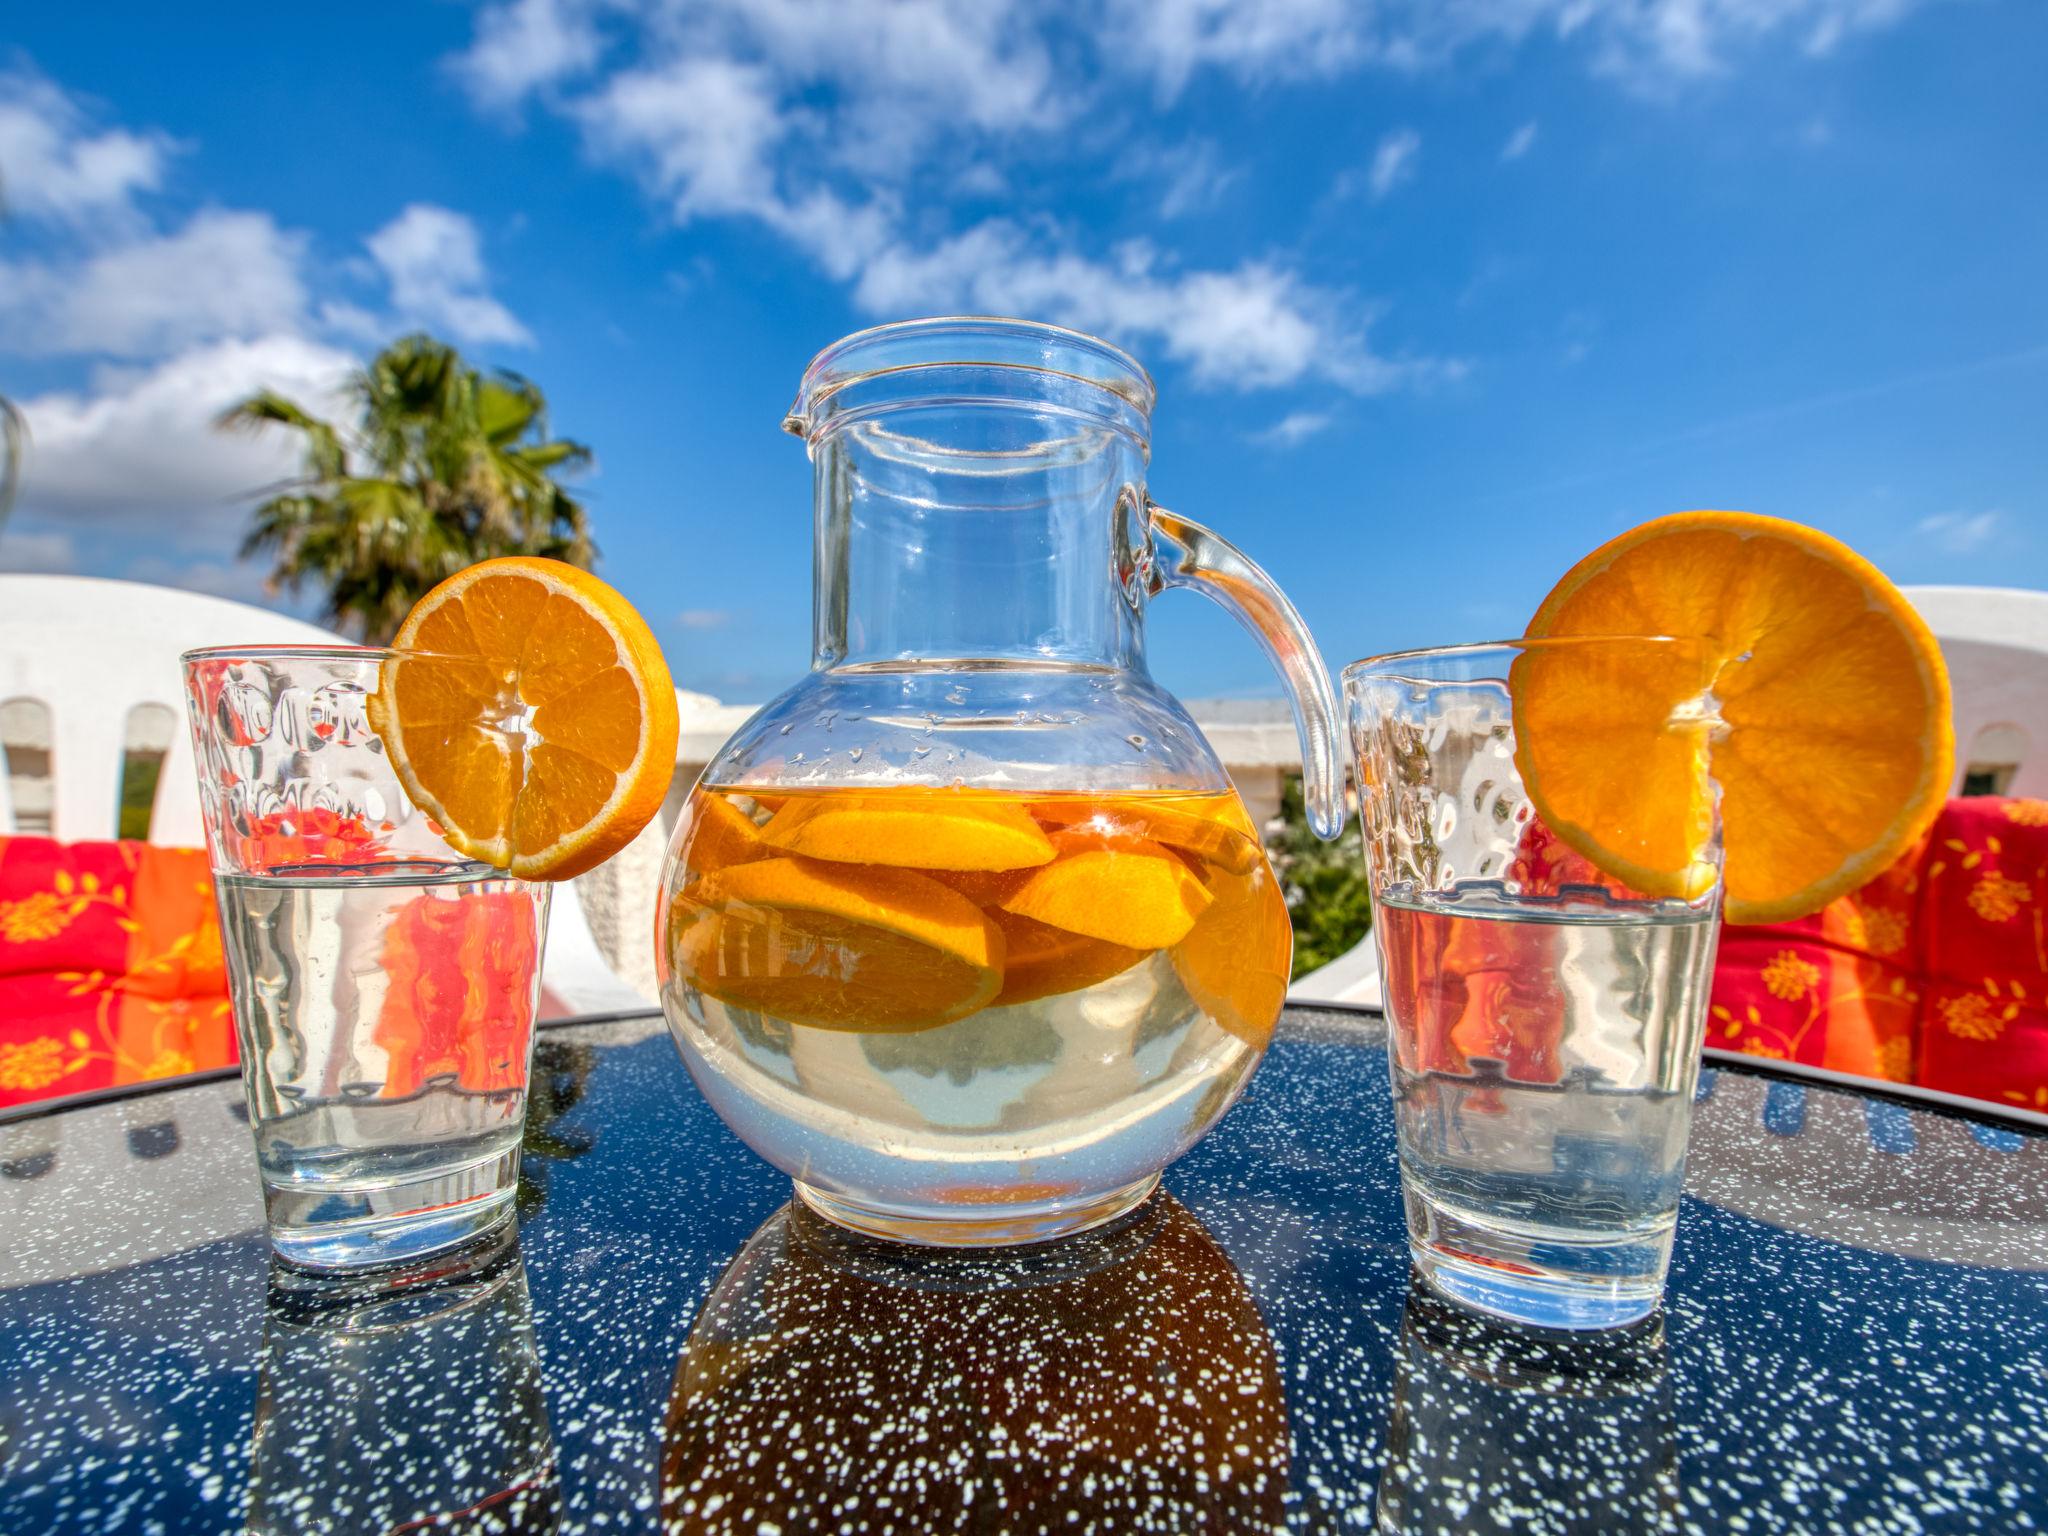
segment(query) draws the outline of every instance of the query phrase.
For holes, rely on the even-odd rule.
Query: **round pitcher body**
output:
[[[1145,1198],[1162,1170],[1220,1119],[1257,1067],[1283,1003],[1292,952],[1289,914],[1257,831],[1197,726],[1145,669],[1144,603],[1166,584],[1144,487],[1151,381],[1115,348],[1048,327],[964,320],[881,328],[820,354],[789,423],[804,435],[816,469],[816,653],[812,673],[750,720],[711,763],[687,804],[666,864],[658,961],[664,1009],[688,1070],[719,1115],[827,1218],[885,1236],[953,1244],[1033,1241],[1100,1223]],[[1265,577],[1242,561],[1220,601],[1265,600]]]
[[[1263,1053],[1286,989],[1292,937],[1280,889],[1243,807],[1177,704],[1129,675],[969,673],[808,681],[755,720],[693,791],[665,876],[662,998],[685,1063],[713,1108],[825,1215],[871,1231],[933,1241],[1025,1241],[1092,1224],[1128,1207],[1228,1109]],[[1103,735],[1134,758],[1133,739],[1184,743],[1157,772],[1092,754]],[[937,709],[902,708],[930,689]]]

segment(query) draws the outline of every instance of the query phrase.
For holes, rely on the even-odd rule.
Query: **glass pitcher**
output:
[[[664,1009],[685,1064],[712,1107],[825,1218],[878,1235],[939,1244],[1037,1241],[1105,1222],[1147,1197],[1163,1169],[1217,1122],[1245,1085],[1267,1045],[1290,979],[1291,931],[1282,895],[1251,820],[1198,727],[1146,670],[1145,604],[1166,586],[1205,592],[1263,643],[1287,683],[1301,737],[1306,807],[1315,830],[1334,838],[1344,815],[1332,688],[1300,615],[1260,569],[1210,531],[1151,503],[1144,490],[1154,383],[1129,355],[1099,340],[1046,324],[952,317],[887,325],[846,337],[811,362],[785,426],[804,440],[815,469],[814,661],[810,674],[743,725],[706,769],[675,832],[664,874],[658,965]]]

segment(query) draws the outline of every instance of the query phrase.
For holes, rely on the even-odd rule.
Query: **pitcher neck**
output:
[[[1027,462],[966,474],[942,462],[959,456],[893,430],[885,419],[831,433],[814,445],[814,668],[1018,664],[1143,669],[1142,596],[1129,595],[1118,574],[1126,521],[1119,507],[1143,505],[1143,453],[1108,434],[1055,446],[1054,464]]]

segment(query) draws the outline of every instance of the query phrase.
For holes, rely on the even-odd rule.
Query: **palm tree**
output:
[[[545,398],[532,381],[508,372],[479,373],[452,347],[424,334],[394,342],[348,382],[361,416],[353,429],[338,427],[272,390],[260,391],[222,413],[222,428],[252,430],[281,426],[302,434],[306,469],[258,506],[241,554],[275,553],[272,587],[295,591],[311,580],[325,589],[327,620],[377,643],[388,641],[416,600],[440,580],[479,560],[507,554],[543,555],[588,568],[596,557],[585,510],[553,477],[591,462],[588,446],[547,435]]]

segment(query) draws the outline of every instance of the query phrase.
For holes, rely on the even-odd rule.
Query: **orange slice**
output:
[[[1530,637],[1657,635],[1702,637],[1698,653],[1687,647],[1567,647],[1526,651],[1514,667],[1516,759],[1537,812],[1561,839],[1605,871],[1651,895],[1693,897],[1711,886],[1707,758],[1720,789],[1727,919],[1741,923],[1777,921],[1808,914],[1871,878],[1917,840],[1944,800],[1954,766],[1949,687],[1940,650],[1923,620],[1880,571],[1837,540],[1797,523],[1744,513],[1703,511],[1658,518],[1612,540],[1579,562],[1546,598],[1528,627]],[[1711,685],[1717,720],[1698,717],[1699,682]]]
[[[1055,927],[1133,949],[1165,949],[1181,941],[1214,898],[1183,862],[1156,844],[1106,846],[1080,832],[1056,833],[1051,841],[1061,857],[1031,875],[1002,905],[1004,910]]]
[[[1261,859],[1260,841],[1248,815],[1234,792],[1164,804],[1140,797],[1108,799],[1079,797],[1033,801],[1028,810],[1044,826],[1081,829],[1099,835],[1149,840],[1185,851],[1237,875],[1248,874]]]
[[[739,808],[719,795],[699,792],[691,811],[691,829],[684,853],[685,867],[697,871],[714,871],[768,856],[774,850],[762,839],[758,825]]]
[[[1252,877],[1220,882],[1210,905],[1172,955],[1173,966],[1190,996],[1223,1029],[1257,1049],[1269,1042],[1290,985],[1293,937],[1287,908],[1275,881],[1263,871]]]
[[[674,965],[698,989],[730,1005],[793,1023],[844,1031],[903,1032],[933,1028],[964,1018],[992,1002],[1003,983],[1003,936],[973,902],[935,880],[906,870],[871,867],[856,869],[797,858],[774,857],[708,874],[679,896],[671,918]]]
[[[554,560],[510,556],[474,565],[436,586],[416,604],[394,637],[393,648],[433,654],[387,659],[367,713],[406,792],[441,827],[447,842],[473,857],[531,880],[563,880],[594,867],[630,842],[659,810],[674,770],[679,718],[674,691],[658,645],[645,623],[619,593],[582,570]]]
[[[879,793],[806,796],[788,801],[761,830],[763,839],[778,849],[812,858],[849,863],[903,865],[942,870],[1007,870],[1044,865],[1053,858],[1052,843],[1020,804],[992,799],[963,799],[949,803],[927,793],[910,798]]]
[[[1022,915],[998,909],[989,915],[1003,935],[1005,948],[1003,986],[994,1003],[1005,1006],[1085,989],[1118,975],[1146,958],[1148,952],[1044,924]]]

